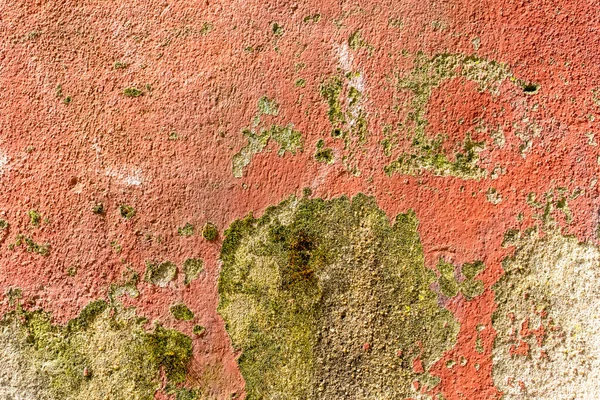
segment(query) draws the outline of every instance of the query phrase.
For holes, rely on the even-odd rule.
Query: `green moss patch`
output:
[[[38,227],[41,223],[42,220],[41,215],[38,211],[34,210],[30,210],[29,212],[28,210],[28,217],[29,215],[31,225]]]
[[[170,311],[174,318],[178,320],[188,321],[193,319],[194,318],[194,314],[186,305],[182,303],[177,303],[179,304],[175,304],[170,307]]]
[[[24,246],[27,252],[32,253],[38,254],[44,256],[48,256],[50,253],[50,245],[47,243],[37,243],[31,238],[22,234],[18,234],[15,243],[10,246],[12,248]]]
[[[468,301],[482,294],[484,290],[484,285],[482,281],[474,278],[485,269],[485,265],[480,261],[476,261],[472,263],[466,263],[462,265],[461,272],[462,276],[455,272],[456,267],[440,258],[437,267],[440,274],[438,280],[440,291],[445,297],[454,297],[460,292]]]
[[[120,205],[119,210],[121,216],[126,219],[131,219],[136,215],[136,211],[134,207],[125,204],[121,204],[123,205]]]
[[[187,368],[192,356],[192,343],[190,338],[180,332],[157,325],[150,331],[144,329],[145,319],[138,317],[132,309],[112,308],[104,301],[94,301],[84,308],[79,316],[63,326],[52,323],[50,315],[41,311],[24,311],[19,308],[5,315],[0,324],[0,344],[3,363],[1,370],[7,384],[0,387],[0,398],[29,398],[59,400],[102,399],[106,398],[151,400],[161,386],[160,371],[164,371],[170,386],[182,383],[186,379]]]
[[[180,388],[174,387],[167,387],[166,392],[167,394],[174,395],[175,400],[197,400],[201,399],[201,392],[197,389]]]
[[[144,95],[144,91],[136,87],[128,87],[123,90],[123,95],[126,97],[133,97],[131,98],[139,97],[143,95]]]
[[[204,334],[205,330],[206,330],[205,327],[204,327],[200,325],[195,325],[192,330],[195,335],[199,336],[203,334]]]
[[[214,224],[210,223],[207,223],[203,228],[202,233],[203,237],[207,240],[209,241],[213,241],[217,239],[219,233],[217,228]]]
[[[422,248],[417,231],[418,222],[413,212],[399,214],[392,224],[372,198],[359,194],[351,200],[345,197],[332,200],[291,198],[267,210],[261,218],[248,217],[234,222],[226,231],[221,254],[222,268],[219,280],[219,309],[235,348],[242,350],[239,362],[249,399],[275,398],[296,399],[319,398],[346,398],[350,392],[358,398],[404,398],[413,396],[413,381],[418,380],[424,386],[434,386],[437,380],[426,372],[455,341],[459,326],[449,311],[439,306],[438,295],[429,288],[437,279],[434,272],[425,267]],[[413,361],[422,359],[425,372],[420,374],[413,371]]]
[[[366,42],[364,38],[363,38],[360,30],[356,30],[349,36],[348,40],[348,44],[349,48],[353,50],[357,50],[361,48],[367,48],[369,51],[369,53],[373,53],[374,47]]]
[[[314,156],[315,160],[322,163],[330,164],[334,162],[334,158],[333,149],[325,147],[324,140],[320,139],[316,144],[316,150]]]

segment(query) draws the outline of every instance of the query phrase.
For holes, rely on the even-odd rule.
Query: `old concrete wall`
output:
[[[465,1],[253,2],[255,1],[0,1],[0,280],[1,300],[0,399],[227,399],[340,399],[594,399],[599,397],[598,304],[600,251],[598,247],[598,115],[600,111],[599,9],[595,1]]]

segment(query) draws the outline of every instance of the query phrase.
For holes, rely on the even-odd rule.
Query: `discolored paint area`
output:
[[[152,398],[158,399],[243,399],[253,383],[244,377],[244,349],[235,347],[218,310],[221,269],[225,266],[224,230],[253,211],[260,221],[266,209],[294,196],[300,202],[332,204],[362,193],[376,201],[378,211],[366,204],[364,213],[391,232],[399,226],[395,218],[412,210],[418,223],[410,231],[418,239],[422,263],[403,266],[423,277],[427,303],[457,330],[444,346],[430,345],[431,358],[417,363],[408,349],[396,374],[413,360],[411,389],[405,379],[396,390],[410,398],[437,396],[450,400],[549,397],[594,393],[595,357],[578,338],[586,335],[592,343],[595,334],[576,310],[587,310],[592,299],[578,289],[585,283],[586,292],[595,293],[594,258],[598,244],[600,80],[599,9],[593,2],[553,1],[438,1],[270,2],[134,0],[118,3],[94,0],[41,2],[25,0],[0,2],[0,295],[0,316],[14,311],[16,292],[24,312],[51,315],[50,326],[59,333],[92,302],[106,298],[149,319],[142,329],[152,334],[155,323],[189,337],[192,352],[181,391],[168,390],[162,365]],[[390,376],[376,360],[388,366],[388,354],[366,338],[360,351],[348,345],[348,353],[370,367],[360,372],[376,381]],[[510,292],[510,287],[532,286],[530,298],[548,298],[548,312],[570,336],[557,345],[548,321],[533,316],[526,300]],[[347,383],[355,370],[336,349],[328,360],[325,347],[312,346],[322,363],[359,394],[373,383]],[[552,389],[539,379],[533,356],[542,348],[556,355],[538,363],[559,385]],[[556,282],[560,270],[577,294],[570,299],[560,286],[550,295],[538,286],[540,281]],[[368,283],[387,305],[390,300],[381,291],[396,284],[352,274]],[[376,322],[389,317],[368,298],[363,303]],[[337,235],[357,249],[364,244],[351,234]],[[28,367],[20,374],[38,383],[37,371]],[[319,325],[340,323],[331,312]],[[354,338],[339,330],[336,345]],[[22,365],[22,353],[11,352],[13,365]],[[328,379],[330,391],[335,387],[333,375],[314,370]],[[537,341],[539,326],[547,327],[541,346]],[[393,232],[373,239],[392,243]],[[359,265],[350,250],[347,265]],[[522,320],[510,322],[510,309]],[[567,357],[582,347],[587,353]],[[567,323],[582,320],[580,329]],[[343,267],[341,261],[322,268]],[[581,365],[575,373],[568,361]],[[267,240],[248,234],[246,240]]]
[[[223,265],[219,281],[220,309],[235,348],[241,351],[239,362],[249,398],[331,399],[348,397],[392,399],[408,397],[434,389],[439,380],[428,373],[431,366],[455,342],[458,326],[451,313],[439,305],[438,296],[430,287],[437,276],[424,265],[423,252],[417,231],[418,221],[412,211],[398,215],[392,224],[371,197],[358,195],[351,200],[345,197],[331,200],[291,198],[268,210],[258,220],[250,215],[233,223],[227,231],[221,255]]]

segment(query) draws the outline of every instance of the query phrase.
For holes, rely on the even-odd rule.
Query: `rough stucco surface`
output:
[[[118,320],[119,309],[146,319],[132,322],[137,335],[154,335],[159,325],[193,347],[185,358],[185,377],[169,378],[167,361],[188,349],[158,340],[154,373],[147,376],[156,398],[244,398],[246,381],[238,364],[245,350],[234,346],[228,334],[239,329],[219,314],[220,258],[235,222],[252,213],[256,218],[289,197],[332,200],[367,194],[393,223],[397,216],[413,212],[424,266],[436,276],[428,289],[458,328],[451,347],[438,348],[424,370],[417,354],[405,355],[414,373],[435,376],[436,386],[413,381],[411,398],[480,399],[589,399],[598,397],[595,300],[598,272],[598,118],[600,110],[599,10],[594,2],[554,1],[393,1],[351,2],[27,1],[0,1],[0,278],[2,325],[0,336],[0,379],[11,381],[0,392],[6,398],[50,397],[55,389],[36,365],[55,366],[78,344],[69,338],[95,335],[94,327]],[[28,317],[39,310],[52,317],[45,329],[66,341],[54,351]],[[99,322],[77,325],[89,303],[105,299],[109,308]],[[86,384],[98,385],[91,363],[68,371]],[[373,351],[368,340],[348,341],[349,351]],[[301,248],[301,256],[311,260],[318,248]],[[99,345],[97,363],[106,358],[105,349]],[[283,359],[279,348],[271,356],[278,362]]]

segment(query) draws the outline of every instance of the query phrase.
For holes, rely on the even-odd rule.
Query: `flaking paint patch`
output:
[[[339,64],[343,71],[347,73],[352,70],[353,57],[351,53],[347,42],[340,43],[342,44],[335,43],[334,46],[336,56]]]
[[[253,119],[251,125],[242,130],[242,134],[247,139],[247,144],[240,149],[232,158],[232,172],[234,177],[239,178],[243,176],[245,168],[251,163],[253,157],[264,150],[268,144],[270,140],[275,141],[280,147],[277,154],[281,157],[287,152],[294,154],[303,150],[303,138],[301,132],[294,129],[294,125],[291,122],[284,126],[272,124],[270,126],[263,121],[264,117],[278,117],[280,105],[276,101],[263,95],[257,102],[257,113]]]
[[[356,176],[361,175],[357,158],[359,152],[367,142],[368,136],[368,116],[364,106],[365,95],[363,91],[365,85],[363,73],[355,71],[349,71],[343,74],[339,73],[329,77],[322,82],[319,89],[322,99],[328,104],[328,117],[331,124],[331,136],[334,141],[343,140],[343,147],[341,160],[347,170]]]

